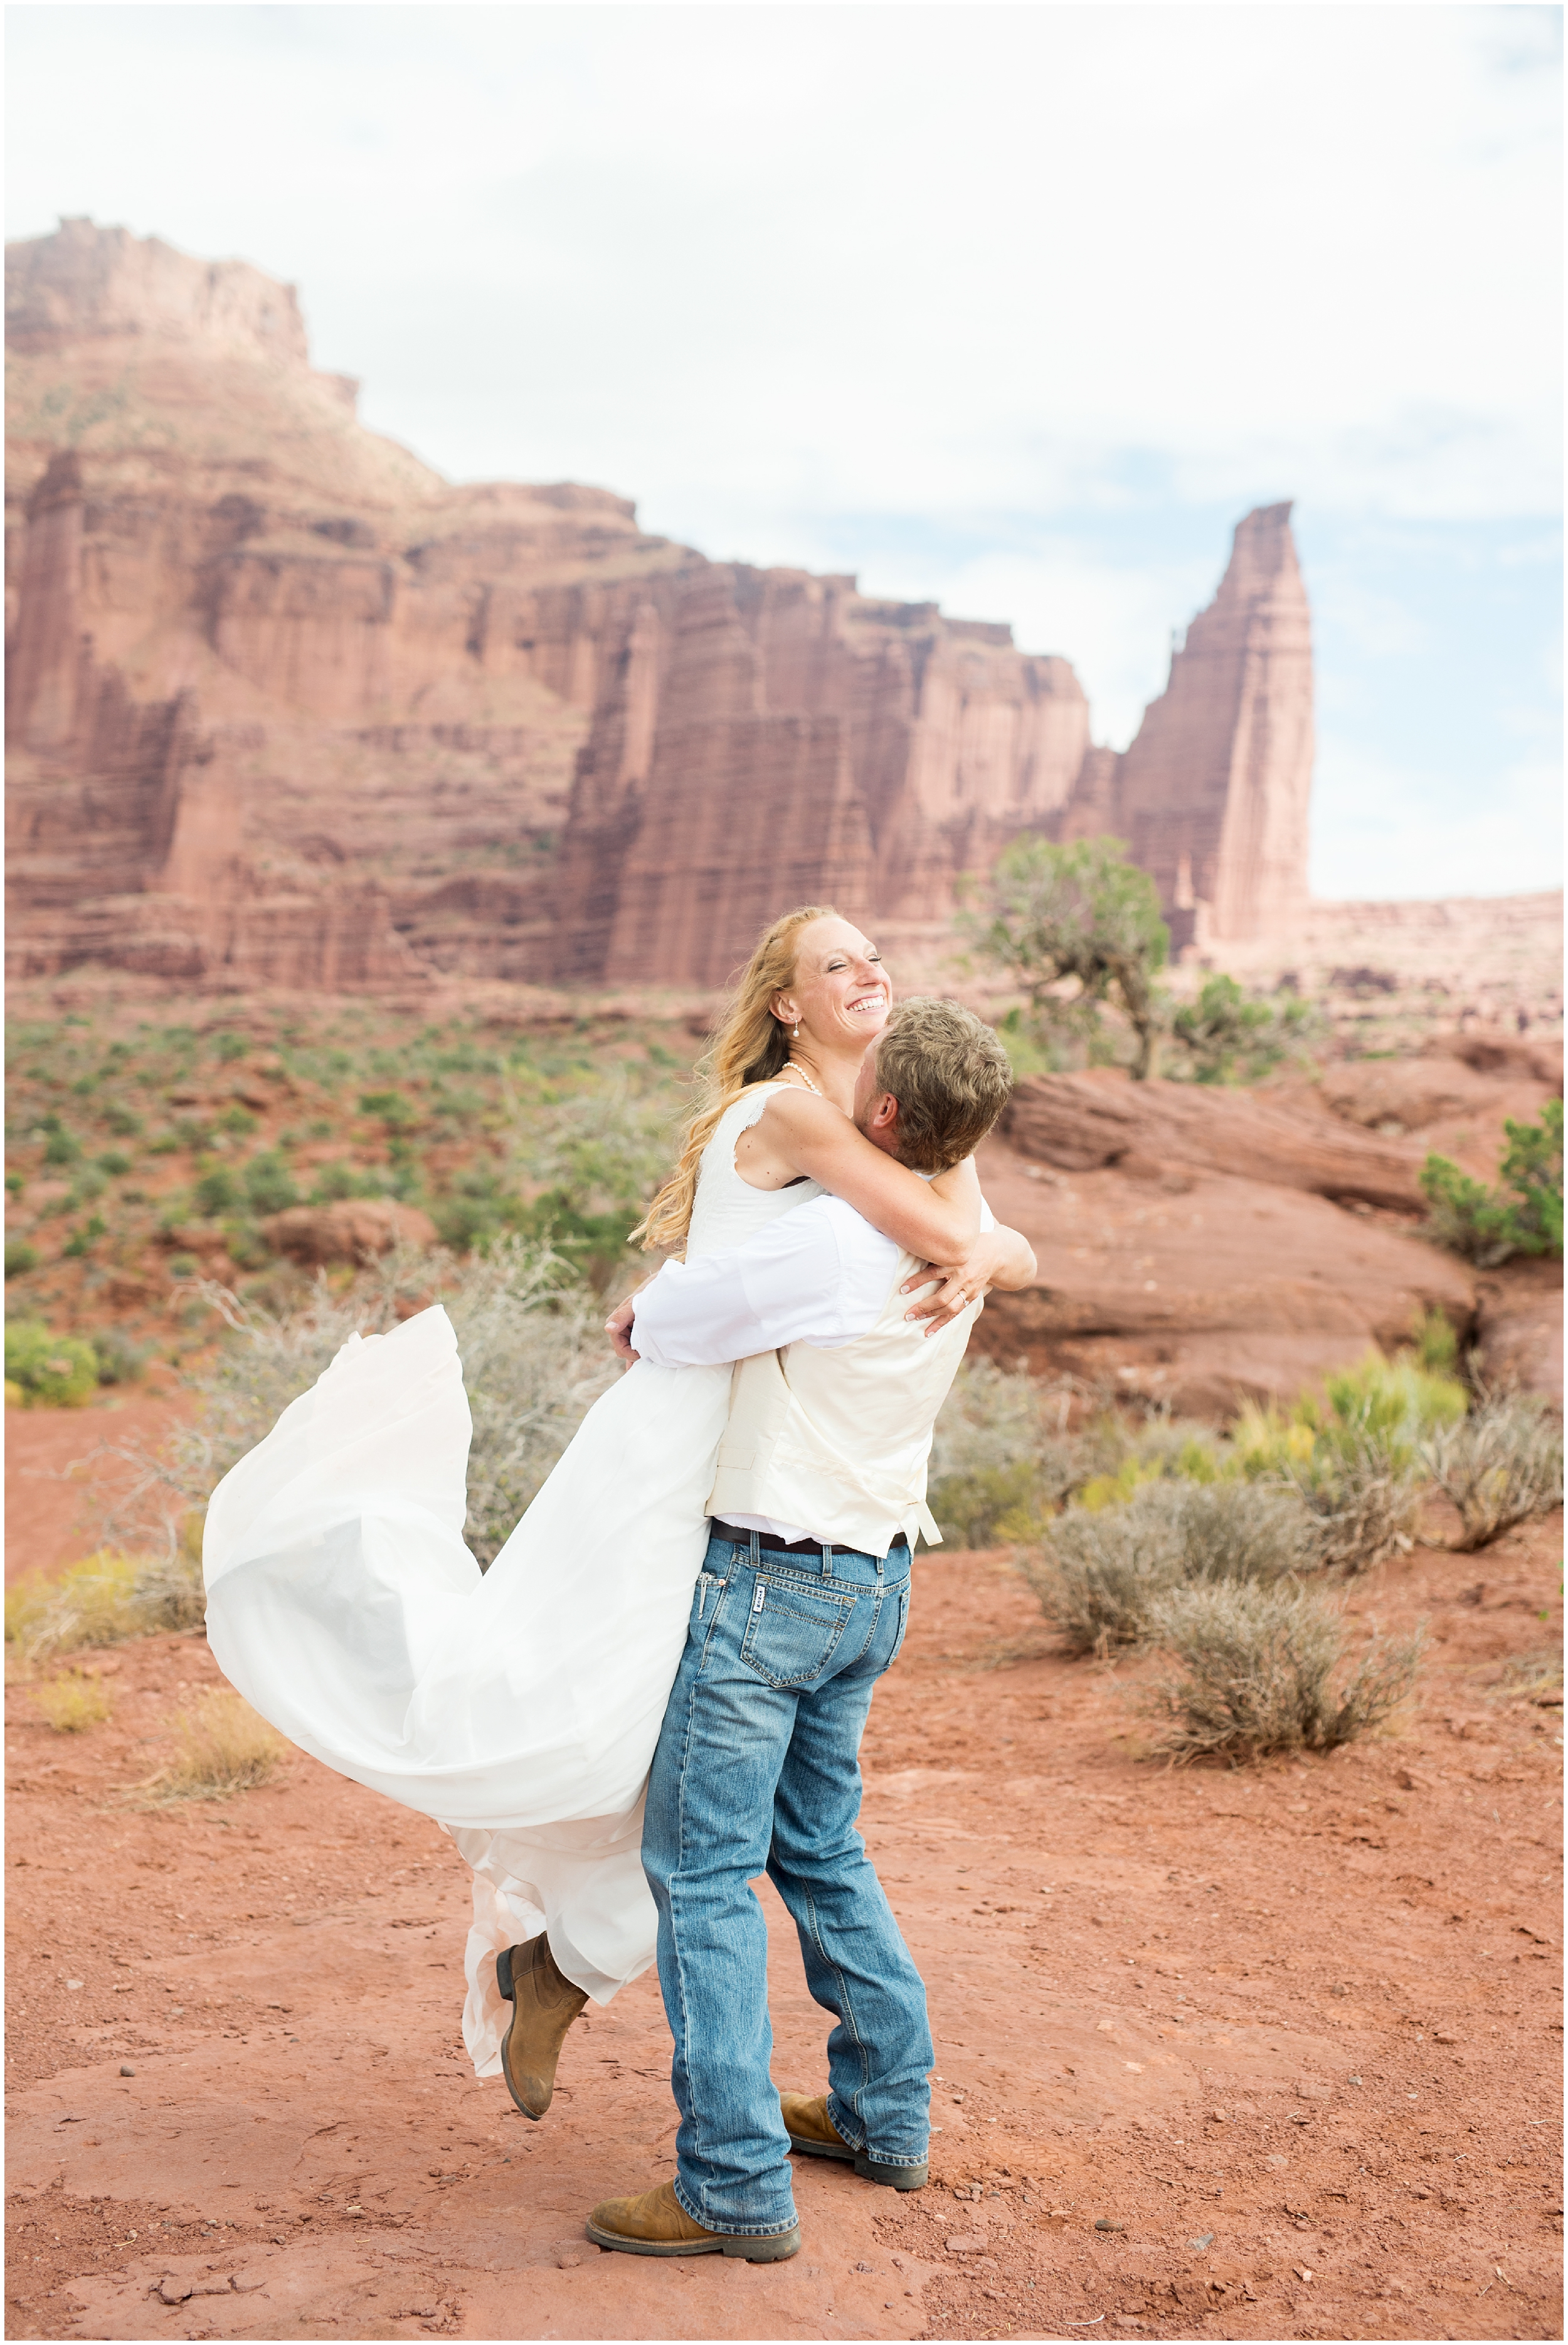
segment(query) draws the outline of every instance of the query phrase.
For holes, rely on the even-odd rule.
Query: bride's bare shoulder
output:
[[[845,1122],[842,1112],[827,1100],[792,1083],[779,1085],[772,1091],[754,1130],[802,1136],[824,1131]]]

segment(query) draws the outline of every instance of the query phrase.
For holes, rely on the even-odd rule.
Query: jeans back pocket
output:
[[[804,1588],[792,1581],[775,1583],[758,1577],[741,1650],[741,1660],[774,1687],[782,1690],[809,1682],[820,1676],[834,1655],[856,1601],[852,1593],[840,1597]]]

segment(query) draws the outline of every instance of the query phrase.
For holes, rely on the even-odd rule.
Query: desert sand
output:
[[[939,2338],[1057,2336],[1543,2338],[1559,2335],[1559,1692],[1544,1691],[1529,1661],[1556,1634],[1560,1517],[1468,1558],[1423,1548],[1353,1587],[1351,1609],[1388,1628],[1427,1616],[1433,1636],[1418,1711],[1398,1732],[1324,1761],[1174,1771],[1139,1757],[1128,1670],[1069,1660],[1003,1556],[934,1555],[917,1563],[917,1608],[905,1655],[877,1693],[865,1747],[863,1828],[929,1986],[937,2053],[932,2184],[908,2198],[797,2160],[804,2252],[785,2266],[602,2257],[582,2238],[587,2208],[671,2170],[669,2040],[652,1974],[568,2040],[556,2107],[535,2127],[468,2069],[459,2036],[464,1869],[437,1828],[293,1755],[272,1785],[225,1801],[138,1806],[181,1706],[218,1675],[201,1636],[151,1638],[98,1659],[116,1696],[113,1721],[74,1738],[50,1732],[20,1687],[7,1708],[11,2337]],[[779,2082],[819,2090],[826,2019],[806,1998],[789,1924],[766,1884]]]

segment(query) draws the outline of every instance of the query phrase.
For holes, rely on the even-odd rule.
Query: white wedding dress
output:
[[[470,1422],[452,1325],[438,1305],[381,1336],[350,1337],[325,1373],[217,1487],[208,1506],[204,1547],[209,1645],[228,1680],[273,1725],[328,1766],[439,1821],[449,1832],[475,1875],[463,2035],[479,2076],[497,2074],[504,2019],[492,1956],[546,1926],[559,1966],[602,2003],[652,1961],[656,1920],[639,1858],[644,1783],[684,1639],[732,1380],[729,1367],[666,1370],[641,1361],[597,1401],[490,1569],[482,1575],[461,1539]],[[777,1084],[755,1085],[723,1116],[703,1156],[687,1249],[691,1256],[741,1244],[774,1218],[822,1193],[814,1181],[771,1192],[750,1187],[734,1171],[733,1148]]]

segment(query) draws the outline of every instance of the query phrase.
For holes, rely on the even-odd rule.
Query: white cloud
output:
[[[12,229],[47,228],[56,208],[86,208],[205,250],[238,249],[303,280],[327,362],[368,374],[371,411],[459,473],[554,470],[619,481],[670,503],[693,482],[787,508],[809,477],[821,500],[885,510],[919,488],[926,511],[1043,505],[1075,474],[1126,447],[1166,450],[1200,502],[1267,473],[1318,501],[1385,499],[1398,511],[1541,510],[1554,432],[1556,225],[1552,76],[1490,61],[1488,11],[1439,7],[148,7],[13,9]]]
[[[1463,5],[17,6],[9,11],[9,220],[14,236],[86,212],[299,281],[319,363],[364,380],[363,411],[455,476],[602,482],[639,500],[645,523],[720,556],[859,570],[871,589],[1013,621],[1019,641],[1071,657],[1090,691],[1098,734],[1124,741],[1162,681],[1170,629],[1212,594],[1227,549],[1226,518],[1290,496],[1304,515],[1424,525],[1402,585],[1386,568],[1358,609],[1340,563],[1324,707],[1346,735],[1321,767],[1318,832],[1324,888],[1342,893],[1356,861],[1451,891],[1508,864],[1504,886],[1533,884],[1531,787],[1518,768],[1463,809],[1431,822],[1420,776],[1446,771],[1442,736],[1452,715],[1415,677],[1406,706],[1386,704],[1400,659],[1433,629],[1431,530],[1554,513],[1559,497],[1558,10]],[[1540,726],[1539,629],[1455,686]],[[1404,764],[1384,766],[1349,729],[1378,702]]]
[[[1452,894],[1489,895],[1548,889],[1563,884],[1562,777],[1554,761],[1521,760],[1477,776],[1470,792],[1455,792],[1450,777],[1368,756],[1353,744],[1331,736],[1320,739],[1313,810],[1312,893],[1330,899],[1421,898]]]

